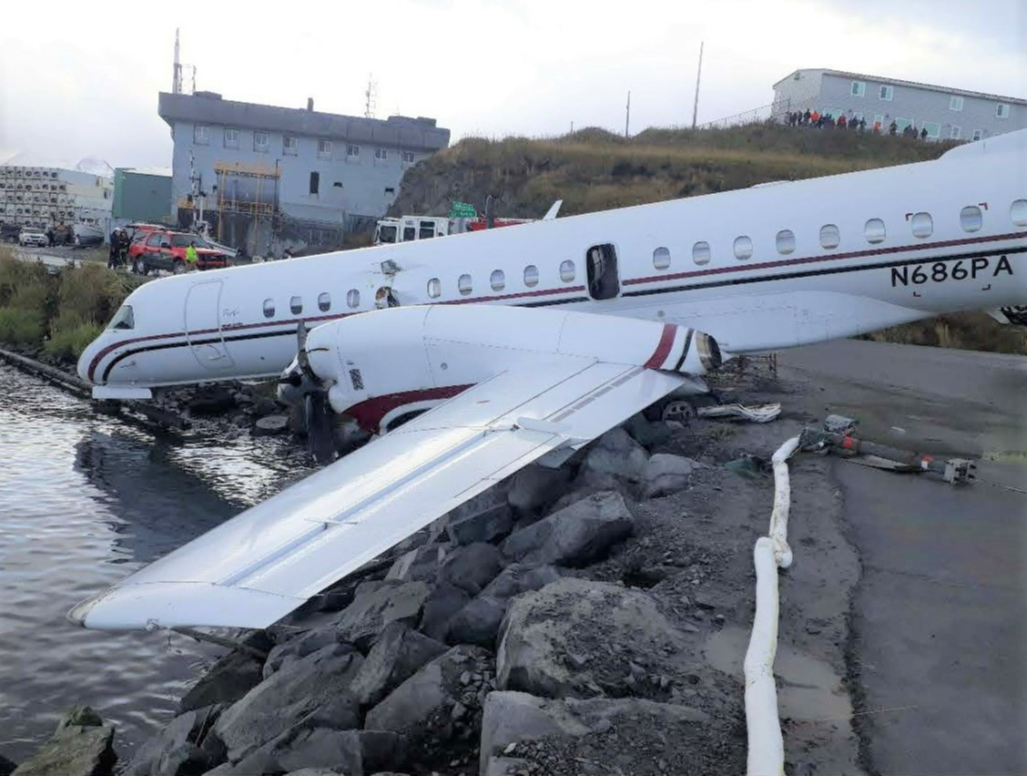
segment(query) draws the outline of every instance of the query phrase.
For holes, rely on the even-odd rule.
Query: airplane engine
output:
[[[698,376],[718,367],[723,357],[715,340],[705,333],[676,325],[567,311],[490,306],[435,306],[385,309],[336,321],[313,329],[307,337],[305,352],[310,371],[325,388],[332,411],[352,415],[366,431],[385,431],[399,420],[427,409],[513,367],[577,359],[583,364],[599,361]]]

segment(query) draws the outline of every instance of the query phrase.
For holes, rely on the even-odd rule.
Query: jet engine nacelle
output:
[[[675,325],[567,311],[491,306],[433,306],[384,309],[321,325],[307,335],[306,350],[311,370],[328,390],[329,401],[334,412],[352,414],[366,429],[377,430],[399,415],[424,410],[512,367],[571,359],[630,365],[697,376],[719,366],[722,356],[714,339],[705,333]]]

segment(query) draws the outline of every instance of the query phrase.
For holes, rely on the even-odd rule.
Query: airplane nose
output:
[[[94,383],[89,374],[89,368],[92,361],[99,349],[100,337],[85,348],[79,358],[76,369],[78,374],[81,379],[89,383]]]

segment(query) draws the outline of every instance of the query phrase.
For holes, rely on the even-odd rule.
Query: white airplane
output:
[[[318,395],[371,430],[396,429],[77,606],[68,616],[87,627],[118,629],[193,626],[266,627],[406,537],[530,462],[557,465],[608,429],[677,389],[701,390],[699,377],[732,354],[763,352],[852,335],[954,311],[986,308],[1007,322],[1022,322],[1027,284],[1027,130],[958,147],[932,162],[781,184],[425,241],[170,278],[138,288],[80,360],[79,371],[100,398],[146,399],[155,388],[204,381],[285,376],[299,396]]]

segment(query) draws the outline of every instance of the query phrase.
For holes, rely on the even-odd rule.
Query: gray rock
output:
[[[668,443],[674,436],[674,429],[664,421],[649,422],[642,412],[630,417],[623,427],[635,441],[644,447],[650,449],[655,446]]]
[[[449,545],[445,544],[431,544],[418,547],[405,553],[395,561],[386,576],[387,581],[430,581],[434,579],[441,565],[448,555]]]
[[[508,495],[508,501],[511,507],[522,513],[534,513],[556,500],[562,493],[571,477],[571,471],[565,468],[553,469],[535,464],[531,464],[515,474],[512,479]]]
[[[0,754],[0,776],[10,776],[17,767],[17,764]]]
[[[499,629],[506,611],[506,601],[486,596],[480,596],[469,603],[450,620],[447,635],[447,642],[451,644],[474,644],[494,651]]]
[[[13,772],[14,776],[103,776],[110,773],[117,758],[113,748],[114,726],[102,725],[67,725],[58,728],[57,732],[30,758],[17,767]]]
[[[272,740],[302,720],[338,729],[355,728],[359,723],[359,704],[348,688],[363,662],[362,657],[340,645],[332,645],[287,665],[250,691],[246,696],[222,713],[213,731],[226,746],[229,758],[235,761]]]
[[[253,432],[254,436],[261,436],[274,435],[286,433],[289,429],[290,423],[289,417],[285,415],[267,415],[269,416],[259,418],[255,423]]]
[[[596,680],[609,678],[595,674],[610,664],[609,658],[593,659],[607,655],[637,653],[666,656],[668,672],[687,644],[683,635],[665,618],[650,595],[614,585],[573,578],[564,578],[539,590],[513,599],[501,629],[497,660],[497,687],[504,690],[519,690],[543,697],[588,697],[601,694]],[[579,655],[579,661],[567,661],[567,654]],[[589,649],[602,651],[593,655]]]
[[[615,476],[633,482],[640,480],[648,459],[645,449],[640,445],[622,428],[615,428],[605,434],[591,447],[582,464],[582,469]]]
[[[448,723],[450,709],[465,697],[466,685],[459,680],[464,673],[470,676],[472,671],[479,674],[491,665],[491,654],[485,650],[474,646],[461,645],[453,648],[424,666],[415,674],[404,682],[380,703],[369,711],[365,720],[365,729],[370,730],[381,730],[422,735],[431,732],[431,723],[444,716]]]
[[[508,503],[504,502],[492,506],[476,513],[463,516],[457,519],[451,518],[448,529],[453,541],[460,545],[467,545],[479,542],[493,542],[507,535],[512,530],[514,519],[511,507]]]
[[[59,722],[56,730],[59,731],[67,727],[77,726],[80,727],[98,727],[104,724],[101,718],[90,706],[76,706],[64,714]]]
[[[425,603],[418,628],[422,633],[436,640],[444,640],[446,635],[450,619],[458,612],[471,600],[471,596],[459,587],[443,582],[436,586]]]
[[[445,652],[448,648],[442,643],[412,630],[400,622],[393,622],[387,625],[358,671],[350,688],[361,704],[365,706],[377,704],[392,690],[411,676],[425,664]]]
[[[503,565],[502,555],[494,545],[479,542],[460,547],[453,551],[443,564],[438,575],[439,582],[447,582],[464,590],[472,596],[476,595],[497,576]]]
[[[124,772],[128,776],[173,776],[179,773],[196,773],[208,770],[217,764],[214,754],[198,747],[200,735],[212,728],[220,712],[220,707],[208,707],[203,709],[189,711],[178,716],[140,747]]]
[[[519,563],[514,563],[506,567],[482,592],[481,595],[503,600],[511,598],[526,592],[537,590],[561,578],[559,571],[554,566],[548,565],[532,566]]]
[[[633,531],[633,518],[621,494],[606,491],[581,500],[528,527],[513,533],[502,545],[503,554],[514,560],[532,564],[551,564],[575,567],[586,565],[605,556],[612,545],[627,538]]]
[[[505,757],[498,757],[494,756],[489,759],[482,772],[486,776],[510,776],[522,772],[522,768],[526,770],[528,764],[527,760],[521,758]]]
[[[336,769],[349,776],[359,776],[402,764],[405,760],[405,743],[396,733],[381,731],[335,730],[323,728],[313,728],[303,725],[292,729],[243,759],[235,766],[238,773],[282,773],[305,769]]]
[[[697,466],[696,462],[688,458],[676,455],[660,453],[651,456],[643,472],[640,485],[641,493],[644,498],[652,498],[669,494],[683,489],[688,485],[691,474]]]
[[[277,645],[271,650],[264,664],[262,676],[265,680],[289,662],[301,659],[328,646],[343,645],[342,649],[354,649],[341,640],[341,635],[333,625],[314,629]]]
[[[389,622],[397,621],[412,625],[417,622],[430,591],[428,585],[421,581],[404,583],[382,583],[366,587],[362,585],[358,588],[353,602],[340,613],[336,621],[336,627],[343,640],[353,643],[362,650],[367,650]]]
[[[299,770],[291,772],[285,776],[348,776],[345,771],[325,768],[303,768]]]
[[[183,697],[179,706],[179,714],[217,704],[231,704],[240,699],[262,680],[262,663],[247,653],[236,651],[224,656],[215,663]]]
[[[256,400],[252,407],[252,411],[255,416],[262,418],[276,413],[278,409],[277,403],[272,399],[264,397]]]

